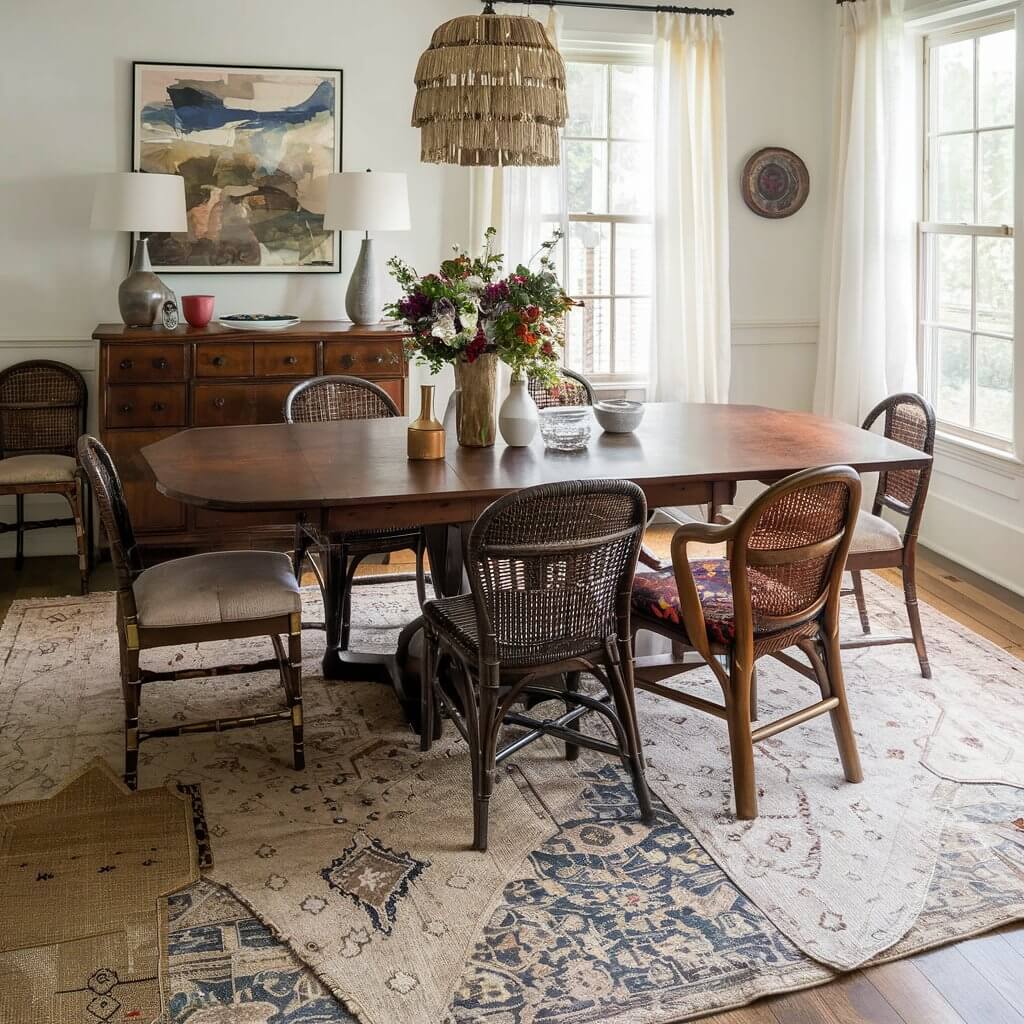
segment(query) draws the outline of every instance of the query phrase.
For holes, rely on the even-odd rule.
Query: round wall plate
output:
[[[754,154],[748,161],[744,169],[741,182],[743,197],[748,207],[759,216],[776,219],[788,217],[796,213],[805,203],[809,193],[809,172],[803,160],[790,150],[778,147],[767,147]]]

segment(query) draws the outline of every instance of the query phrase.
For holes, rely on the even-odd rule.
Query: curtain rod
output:
[[[551,7],[557,6],[626,11],[681,14],[730,17],[736,12],[731,8],[722,9],[716,8],[688,7],[658,4],[632,4],[607,0],[481,0],[485,5],[484,14],[494,14],[494,2],[508,3],[525,2],[529,7],[536,3]]]

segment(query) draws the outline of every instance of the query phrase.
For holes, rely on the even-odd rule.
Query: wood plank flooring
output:
[[[853,972],[819,988],[773,997],[745,1008],[705,1018],[705,1024],[1024,1024],[1024,926],[1009,927],[905,960]],[[918,586],[920,599],[1017,656],[1024,659],[1024,599],[925,552],[919,561]],[[77,593],[77,569],[74,558],[29,559],[21,573],[14,573],[12,560],[0,560],[0,619],[15,599]],[[113,576],[109,562],[99,566],[92,578],[93,590],[113,589]],[[391,571],[409,571],[402,554],[394,557]],[[885,570],[880,574],[898,587],[899,572]],[[383,566],[371,566],[369,571],[382,572]]]

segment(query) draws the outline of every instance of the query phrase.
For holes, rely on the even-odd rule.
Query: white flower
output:
[[[469,312],[462,312],[461,319],[464,331],[468,331],[470,335],[475,335],[479,319],[479,312],[476,308]]]
[[[477,292],[483,292],[485,287],[485,283],[482,278],[476,275],[472,275],[465,279],[465,285],[470,291]]]
[[[431,331],[431,335],[446,343],[456,336],[455,320],[454,315],[449,314],[438,317],[433,326]]]

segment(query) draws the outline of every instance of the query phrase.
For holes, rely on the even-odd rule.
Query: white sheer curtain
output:
[[[656,98],[655,137],[655,244],[656,259],[655,340],[652,376],[655,400],[718,402],[728,401],[731,354],[731,320],[729,282],[728,172],[726,150],[725,71],[721,19],[704,16],[659,13],[656,17],[655,68]]]
[[[815,403],[815,411],[857,424],[883,396],[914,386],[916,353],[914,321],[914,160],[910,147],[913,134],[908,50],[903,30],[903,0],[857,0],[838,6],[839,29],[833,119],[833,147]]]

